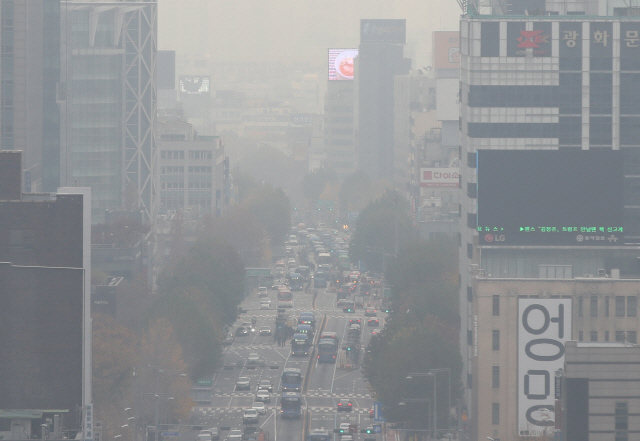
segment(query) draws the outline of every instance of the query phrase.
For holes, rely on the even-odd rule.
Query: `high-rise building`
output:
[[[1,47],[0,62],[0,150],[22,150],[23,191],[28,192],[55,192],[60,183],[60,115],[57,100],[57,89],[60,79],[60,0],[12,0],[0,2],[0,43]]]
[[[357,137],[357,167],[370,175],[373,180],[386,180],[393,183],[394,164],[394,76],[408,74],[410,67],[410,59],[404,58],[403,51],[406,38],[406,19],[362,19],[360,41],[356,68],[356,82],[358,130]]]
[[[131,210],[141,210],[143,221],[153,220],[155,213],[155,185],[154,178],[156,147],[157,89],[156,85],[157,35],[157,2],[130,0],[105,4],[88,1],[67,0],[62,3],[62,49],[63,55],[62,74],[66,96],[62,112],[62,134],[61,179],[65,186],[91,186],[93,198],[93,220],[97,223],[104,222],[106,210],[125,208]]]
[[[460,34],[461,68],[460,80],[460,306],[461,324],[460,342],[465,368],[466,401],[461,416],[473,438],[513,439],[517,436],[549,435],[549,428],[555,429],[554,374],[562,365],[565,339],[603,341],[636,338],[636,320],[609,319],[609,296],[615,296],[621,316],[630,283],[632,292],[640,287],[636,245],[640,236],[638,177],[640,105],[640,20],[627,9],[590,2],[547,2],[515,2],[505,12],[498,7],[487,13],[462,16]],[[610,289],[594,282],[579,287],[576,278],[599,278],[628,278],[627,285],[613,283]],[[585,302],[595,305],[589,322],[581,320]],[[562,316],[567,322],[566,334],[557,324]],[[565,279],[563,287],[550,283],[548,279]],[[592,296],[577,295],[584,290]]]
[[[336,50],[330,48],[330,77],[327,83],[327,89],[324,102],[324,145],[326,157],[326,168],[335,171],[338,176],[343,178],[355,171],[355,123],[354,119],[355,113],[355,90],[353,76],[349,79],[338,79],[336,74],[331,78],[332,68],[331,64],[340,61],[331,56],[331,52]],[[341,55],[350,50],[338,50]],[[346,57],[356,58],[347,54]],[[350,67],[353,71],[353,61]],[[357,54],[357,49],[352,51]]]

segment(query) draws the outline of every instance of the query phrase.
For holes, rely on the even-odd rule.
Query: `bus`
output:
[[[280,400],[281,408],[281,416],[284,418],[300,418],[302,414],[302,395],[298,392],[283,392]]]
[[[284,368],[282,375],[282,391],[285,392],[291,391],[300,392],[301,388],[302,380],[302,376],[300,368]]]
[[[326,430],[322,429],[314,429],[309,435],[307,441],[331,441],[331,437],[330,433]]]
[[[316,263],[319,265],[324,264],[329,264],[329,266],[332,262],[331,256],[329,253],[323,252],[318,254],[318,259]]]
[[[350,268],[350,264],[348,254],[344,253],[338,256],[338,263],[339,269],[344,270],[349,270]]]
[[[296,356],[300,355],[305,356],[309,354],[310,344],[310,338],[308,334],[297,333],[293,335],[291,342],[292,350],[292,355]]]
[[[288,282],[289,286],[292,291],[302,291],[303,289],[303,280],[302,276],[298,273],[290,273],[288,277]]]
[[[322,338],[317,345],[317,357],[319,363],[335,363],[337,355],[337,340],[332,338]]]
[[[293,298],[292,292],[286,289],[282,289],[278,291],[278,301],[285,302],[291,302]]]
[[[323,271],[317,271],[314,275],[314,288],[326,288],[327,286],[327,274]]]

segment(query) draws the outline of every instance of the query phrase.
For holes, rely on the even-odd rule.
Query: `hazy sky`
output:
[[[359,19],[364,18],[405,18],[407,22],[407,55],[414,58],[414,67],[421,67],[430,64],[431,43],[431,32],[435,30],[457,30],[460,12],[456,0],[204,0],[159,0],[159,49],[176,50],[178,61],[195,57],[215,61],[277,60],[293,64],[298,60],[320,67],[326,60],[328,47],[357,47],[359,40]],[[177,73],[186,73],[179,65]],[[187,69],[195,68],[193,61]]]

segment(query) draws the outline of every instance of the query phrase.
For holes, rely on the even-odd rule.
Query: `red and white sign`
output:
[[[459,187],[459,168],[420,168],[420,187]]]

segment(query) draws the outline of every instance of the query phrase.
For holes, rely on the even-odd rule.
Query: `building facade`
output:
[[[93,198],[93,217],[95,224],[104,222],[107,209],[142,209],[144,222],[153,221],[155,214],[155,183],[153,174],[156,166],[156,141],[157,97],[156,75],[157,53],[157,3],[153,1],[126,1],[97,6],[93,1],[63,1],[62,27],[66,29],[62,39],[62,76],[66,93],[62,111],[62,141],[61,180],[65,186],[91,186]]]
[[[640,290],[640,279],[617,279],[619,272],[612,271],[612,276],[585,278],[571,276],[570,266],[547,265],[539,267],[544,273],[538,278],[506,278],[490,277],[481,271],[474,277],[471,288],[473,303],[472,327],[466,337],[472,358],[473,390],[473,407],[476,411],[470,433],[478,439],[489,437],[502,440],[515,440],[529,436],[546,436],[553,439],[556,428],[561,429],[561,425],[545,424],[544,420],[554,420],[561,417],[561,411],[555,413],[554,379],[555,371],[563,367],[563,359],[551,360],[560,350],[546,353],[548,362],[531,361],[525,354],[545,353],[535,348],[537,338],[557,341],[559,345],[571,340],[590,342],[623,342],[636,343],[640,325],[638,318],[637,301]],[[600,437],[594,436],[587,438],[593,440],[613,440],[613,437]],[[527,341],[528,330],[533,329],[533,338]],[[530,424],[531,420],[542,421],[542,425]],[[558,306],[558,302],[565,302],[562,310]],[[558,330],[564,325],[564,335]]]
[[[636,37],[640,31],[640,22],[634,17],[617,15],[603,7],[598,17],[591,3],[558,4],[547,1],[547,15],[529,13],[527,17],[500,15],[509,12],[494,8],[493,15],[462,16],[460,33],[461,72],[460,77],[460,281],[461,349],[467,372],[463,379],[467,387],[468,419],[473,436],[512,439],[527,431],[521,423],[515,392],[508,398],[505,391],[490,388],[493,366],[504,372],[515,367],[516,353],[505,358],[503,348],[499,353],[487,352],[495,357],[494,365],[483,363],[477,370],[476,340],[491,345],[492,335],[475,334],[496,319],[475,313],[483,301],[474,287],[479,273],[487,277],[524,279],[521,286],[538,286],[545,277],[539,268],[549,265],[568,265],[573,275],[597,275],[599,269],[612,275],[612,269],[619,268],[623,278],[639,278],[634,255],[640,232],[638,217],[639,197],[636,166],[640,152],[637,147],[640,107],[638,103],[640,46]],[[487,150],[583,152],[622,151],[625,175],[614,194],[623,194],[624,246],[598,247],[583,243],[565,244],[553,240],[516,246],[500,243],[504,235],[479,232],[478,215],[478,182],[482,174],[478,167],[478,153]],[[592,331],[599,341],[624,336],[634,338],[635,324],[613,319],[593,321],[603,324],[582,327],[578,312],[580,294],[563,294],[560,289],[553,288],[550,295],[572,297],[574,338],[591,339]],[[518,334],[514,319],[518,314],[512,309],[499,332],[515,342]],[[510,388],[522,387],[523,382],[509,376]],[[500,396],[493,409],[486,397]],[[611,295],[632,283],[620,282]],[[528,10],[541,9],[528,4],[521,7]],[[512,288],[511,295],[523,290]],[[504,295],[498,291],[490,295]]]
[[[55,192],[60,183],[60,114],[57,91],[60,80],[60,0],[13,0],[0,3],[0,43],[2,50],[0,57],[0,150],[21,150],[23,154],[24,192]]]
[[[404,57],[404,46],[406,39],[406,20],[361,20],[361,36],[355,72],[357,101],[357,166],[371,177],[373,181],[382,180],[393,182],[394,176],[394,76],[409,74],[411,60]]]
[[[183,121],[175,120],[161,123],[159,129],[159,150],[157,166],[159,206],[159,213],[164,215],[172,211],[190,212],[194,216],[205,214],[221,215],[228,202],[228,161],[224,154],[223,138],[215,136],[209,137],[197,137],[191,125]]]
[[[336,81],[332,80],[327,82],[327,91],[325,96],[324,119],[324,145],[326,157],[326,168],[335,171],[339,177],[343,178],[354,172],[356,167],[355,134],[355,88],[354,81]]]

